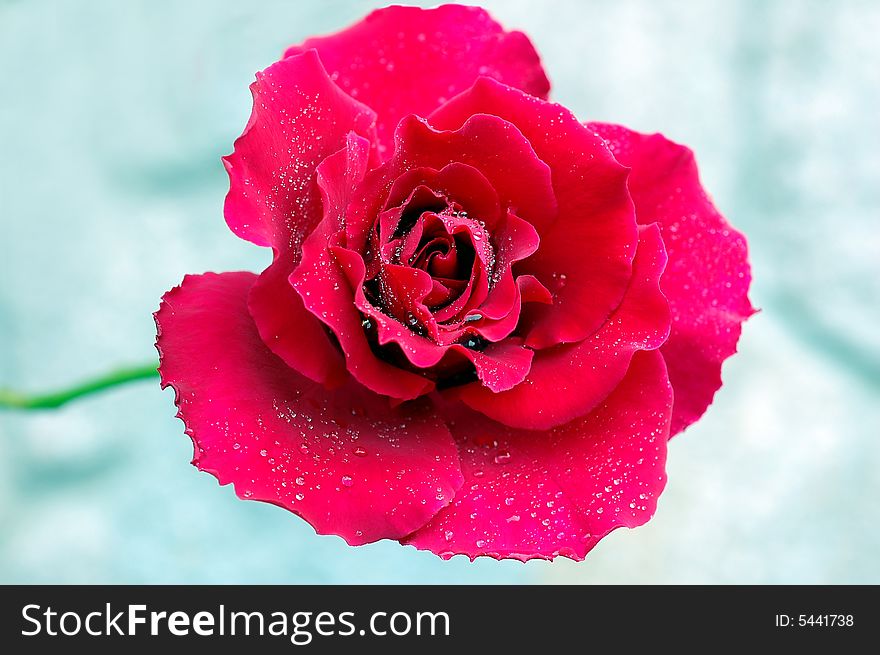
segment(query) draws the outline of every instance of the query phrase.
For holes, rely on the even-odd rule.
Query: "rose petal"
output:
[[[639,223],[658,223],[670,258],[660,285],[669,301],[673,319],[671,334],[661,350],[666,360],[675,395],[672,434],[679,433],[703,414],[721,385],[722,362],[735,352],[743,322],[755,312],[747,296],[751,279],[746,240],[742,234],[731,227],[715,207],[701,185],[692,151],[657,134],[645,135],[614,125],[592,123],[587,126],[605,138],[618,161],[632,168],[629,183]]]
[[[187,276],[181,285],[166,293],[156,317],[163,387],[173,386],[179,413],[194,444],[194,465],[216,477],[221,484],[233,483],[239,497],[270,502],[302,516],[321,534],[337,534],[354,546],[384,538],[398,538],[416,529],[450,501],[462,480],[455,446],[444,423],[423,406],[409,405],[390,410],[387,400],[369,393],[353,383],[331,393],[288,368],[262,343],[245,303],[256,276],[248,272]]]
[[[447,305],[434,311],[434,315],[437,321],[446,322],[454,320],[457,315],[465,313],[471,308],[478,306],[486,299],[490,289],[490,277],[495,258],[493,247],[490,242],[490,233],[472,219],[453,216],[430,214],[425,217],[425,222],[440,221],[448,234],[465,242],[466,246],[474,255],[467,286],[460,296]]]
[[[518,325],[523,303],[519,281],[515,278],[512,267],[518,262],[530,256],[539,248],[539,238],[532,225],[509,213],[505,221],[493,235],[496,252],[493,280],[494,284],[486,299],[477,310],[468,315],[468,325],[489,341],[497,342],[511,334]],[[530,287],[533,281],[537,282],[533,276],[528,276],[529,280],[524,283]]]
[[[462,205],[462,209],[485,223],[488,229],[492,229],[501,217],[500,202],[497,193],[490,182],[478,169],[460,162],[453,162],[438,170],[427,167],[419,167],[408,170],[395,179],[389,193],[386,206],[393,207],[403,204],[411,197],[413,190],[420,186],[430,189],[451,201]]]
[[[407,331],[412,328],[420,327],[430,332],[436,332],[436,325],[424,301],[433,289],[431,276],[423,270],[397,265],[383,265],[380,277],[381,282],[383,307],[379,311],[363,297],[356,293],[356,301],[362,312],[372,315],[379,315],[390,323],[400,326],[407,325]],[[379,323],[379,344],[388,343],[383,337],[384,323]],[[352,277],[349,282],[354,286],[356,278]],[[349,256],[350,251],[344,251],[343,256]]]
[[[512,337],[498,343],[490,343],[482,351],[467,349],[459,345],[455,345],[451,348],[463,353],[473,362],[477,375],[483,387],[494,393],[502,392],[513,388],[521,383],[525,378],[530,368],[534,355],[534,351],[523,347],[521,339]]]
[[[290,262],[277,258],[260,276],[251,289],[248,306],[262,339],[270,349],[290,366],[312,380],[334,387],[342,383],[347,376],[344,359],[341,352],[331,341],[323,324],[312,314],[306,310],[301,299],[289,282],[291,270]]]
[[[390,155],[393,132],[399,120],[409,113],[426,116],[447,99],[468,88],[479,75],[487,75],[537,96],[546,97],[550,86],[533,46],[522,32],[506,32],[482,8],[446,5],[434,9],[394,6],[374,11],[362,21],[334,35],[309,39],[300,46],[291,47],[284,55],[289,56],[310,48],[316,48],[324,64],[341,88],[377,111],[380,146]]]
[[[412,115],[402,119],[395,134],[395,157],[383,167],[388,178],[395,179],[405,171],[415,167],[426,167],[440,169],[452,163],[465,164],[479,171],[495,191],[504,210],[510,209],[521,218],[533,224],[539,233],[557,218],[557,207],[551,170],[539,157],[531,144],[514,124],[497,116],[485,115],[469,115],[451,129],[435,129],[434,124]],[[470,219],[487,220],[481,216],[470,215]],[[583,127],[578,124],[578,128],[589,134]]]
[[[665,465],[672,397],[662,356],[656,350],[636,354],[624,379],[604,403],[587,416],[544,433],[513,429],[457,406],[450,406],[445,414],[459,447],[465,481],[452,503],[402,542],[447,558],[457,554],[526,560],[534,558],[551,559],[560,555],[580,561],[603,536],[620,526],[635,527],[643,524],[653,515],[658,497],[666,484]]]
[[[224,213],[229,226],[235,234],[258,245],[272,247],[298,260],[300,244],[321,218],[320,192],[315,182],[315,170],[323,159],[343,146],[350,130],[372,139],[376,114],[341,91],[328,77],[315,52],[307,52],[276,63],[259,73],[251,87],[254,100],[252,114],[242,135],[235,141],[234,152],[223,160],[230,178],[230,188],[225,201]]]
[[[520,289],[521,297],[521,302],[536,302],[544,304],[552,304],[552,294],[533,275],[520,275],[517,279],[517,283]]]
[[[456,130],[477,114],[490,114],[510,122],[524,135],[537,155],[552,171],[553,188],[558,205],[557,218],[546,230],[522,212],[517,214],[535,224],[541,237],[541,248],[518,270],[533,274],[554,294],[552,306],[524,308],[523,321],[529,347],[544,348],[561,343],[578,341],[594,333],[620,302],[628,285],[638,237],[632,201],[626,187],[627,170],[616,161],[600,138],[587,129],[564,107],[543,101],[487,78],[480,78],[473,87],[442,106],[429,117],[429,123],[437,129]]]
[[[291,248],[276,249],[274,261],[260,276],[250,292],[249,308],[261,336],[270,349],[290,366],[311,379],[332,387],[342,383],[347,376],[343,355],[330,338],[323,324],[306,309],[301,298],[294,289],[289,278],[299,257],[294,257]],[[321,162],[316,171],[316,178],[324,211],[335,215],[345,209],[351,190],[362,180],[368,166],[370,142],[352,132],[348,134],[341,149]]]
[[[435,386],[430,380],[388,363],[376,356],[364,332],[363,319],[355,303],[356,294],[363,294],[362,286],[365,275],[364,263],[359,254],[349,260],[340,258],[339,251],[350,252],[335,245],[343,236],[344,197],[351,187],[339,178],[328,175],[326,179],[320,177],[323,190],[327,197],[325,217],[303,245],[303,260],[290,277],[291,284],[303,300],[304,306],[333,332],[345,356],[348,371],[364,386],[377,393],[404,400],[414,399],[432,390]],[[357,286],[350,285],[349,279],[353,276],[361,280]],[[324,162],[329,166],[333,160],[345,154],[341,152]],[[338,196],[338,202],[328,200]]]
[[[667,258],[657,225],[640,227],[640,241],[633,267],[632,283],[620,305],[602,328],[591,337],[578,343],[537,351],[528,375],[522,384],[504,393],[491,393],[477,385],[472,384],[449,390],[449,395],[459,397],[469,406],[504,424],[525,429],[548,429],[585,415],[601,402],[617,385],[624,376],[636,351],[654,349],[661,346],[669,334],[670,316],[667,303],[659,288],[659,281]]]
[[[353,291],[356,305],[376,329],[378,346],[397,346],[401,355],[412,365],[429,373],[431,368],[441,364],[448,356],[464,358],[473,364],[482,386],[494,392],[507,390],[522,382],[528,372],[533,354],[531,350],[522,347],[522,340],[510,338],[501,344],[490,344],[481,352],[456,343],[440,345],[416,333],[402,322],[391,317],[370,303],[363,292],[364,267],[361,257],[350,250],[334,247],[332,252],[348,279],[349,287]],[[418,288],[419,279],[425,273],[411,269],[400,269],[397,280],[402,286],[397,289],[396,293],[406,293],[404,284],[412,284],[408,291],[416,297],[428,294],[428,288]],[[398,369],[398,376],[413,375],[403,369]],[[408,270],[413,274],[408,280],[401,275]],[[421,318],[425,315],[420,311],[416,318]]]

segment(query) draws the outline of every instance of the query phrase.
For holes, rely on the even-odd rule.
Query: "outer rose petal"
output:
[[[699,418],[705,411],[721,384],[721,366],[724,360],[735,352],[742,323],[755,312],[747,296],[751,278],[746,241],[743,235],[731,227],[715,207],[701,185],[692,151],[667,139],[660,134],[644,135],[616,125],[593,123],[587,125],[605,139],[618,161],[632,168],[629,183],[639,223],[659,223],[670,260],[660,284],[669,301],[673,319],[670,337],[661,350],[666,360],[675,395],[672,434],[677,434]]]
[[[308,39],[303,45],[290,48],[284,56],[291,56],[311,47],[317,50],[325,66],[340,87],[354,97],[376,110],[379,120],[377,127],[380,147],[390,156],[393,132],[399,120],[409,113],[426,116],[446,100],[468,88],[479,75],[486,75],[536,96],[546,98],[550,87],[536,51],[526,36],[520,32],[506,32],[481,8],[446,4],[434,9],[394,6],[374,11],[362,21],[334,35]]]
[[[228,225],[235,234],[258,245],[274,247],[277,256],[288,249],[295,263],[299,256],[299,245],[321,218],[320,194],[315,181],[315,169],[322,160],[343,146],[350,130],[372,138],[375,114],[368,108],[341,91],[329,78],[315,52],[309,51],[276,63],[259,73],[250,88],[254,97],[253,112],[243,133],[235,142],[234,152],[223,159],[230,178],[230,189],[226,198],[224,212]]]
[[[455,130],[476,114],[490,114],[510,122],[524,135],[539,158],[551,168],[553,187],[558,205],[558,219],[547,229],[539,229],[541,244],[538,252],[518,267],[518,271],[535,275],[554,295],[554,303],[548,307],[524,307],[523,322],[527,331],[526,345],[536,348],[545,348],[561,343],[578,341],[595,332],[619,303],[628,284],[638,236],[633,205],[626,184],[628,170],[616,161],[601,139],[587,129],[564,107],[543,101],[487,78],[480,78],[471,89],[452,99],[429,117],[429,123],[437,129]],[[523,218],[531,220],[530,216],[516,212]]]
[[[162,385],[175,388],[177,407],[195,446],[194,465],[216,477],[221,484],[233,483],[238,496],[276,504],[304,517],[320,534],[337,534],[354,546],[383,538],[399,538],[421,526],[450,501],[462,480],[456,449],[446,425],[424,406],[411,405],[390,410],[386,399],[373,395],[353,383],[331,393],[288,368],[263,343],[247,310],[246,299],[257,277],[248,272],[187,276],[181,285],[166,293],[156,316]]]
[[[646,522],[652,515],[665,482],[666,447],[673,399],[662,356],[655,350],[636,354],[625,378],[608,399],[590,415],[544,433],[509,428],[460,407],[449,407],[447,419],[459,446],[465,482],[452,504],[438,513],[427,525],[401,541],[448,558],[456,554],[525,560],[535,558],[552,559],[560,554],[579,561],[604,536],[619,526],[635,527]]]
[[[261,336],[270,349],[290,366],[311,379],[331,387],[341,384],[347,376],[344,358],[325,330],[324,325],[308,310],[290,282],[290,276],[299,257],[288,248],[276,252],[275,260],[260,276],[250,292],[248,306]],[[368,140],[351,132],[345,140],[342,148],[319,164],[316,171],[316,180],[320,193],[322,212],[332,214],[347,204],[350,191],[362,180],[368,165],[370,144]]]
[[[301,298],[288,280],[292,270],[288,260],[276,259],[259,277],[251,290],[248,303],[250,312],[264,341],[270,349],[290,366],[312,380],[334,387],[342,383],[347,376],[344,357],[331,341],[322,323],[305,308]]]
[[[605,399],[625,375],[635,352],[659,348],[669,336],[670,314],[667,302],[660,290],[660,281],[666,262],[666,255],[657,225],[640,227],[639,247],[633,263],[632,281],[620,305],[597,333],[578,343],[562,345],[536,352],[530,371],[523,382],[509,391],[494,393],[474,384],[449,390],[449,395],[459,397],[469,406],[504,424],[525,429],[549,429],[585,415]]]

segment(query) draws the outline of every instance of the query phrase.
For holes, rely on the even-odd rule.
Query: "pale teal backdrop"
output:
[[[351,549],[336,537],[316,537],[308,525],[276,507],[242,501],[188,464],[192,449],[172,406],[172,394],[147,381],[40,415],[0,413],[0,582],[639,582],[880,583],[880,87],[880,3],[855,1],[603,2],[486,1],[500,22],[531,34],[554,84],[554,96],[582,116],[664,133],[695,148],[705,184],[732,223],[749,235],[754,269],[753,301],[764,310],[747,324],[738,356],[724,367],[725,386],[704,420],[671,443],[668,487],[649,526],[612,534],[582,563],[448,562],[389,542]],[[0,385],[44,390],[154,355],[152,317],[160,295],[189,272],[263,269],[269,254],[232,236],[220,215],[227,181],[218,157],[229,152],[250,111],[249,81],[292,43],[348,25],[377,5],[363,1],[171,2],[65,2],[0,0]]]

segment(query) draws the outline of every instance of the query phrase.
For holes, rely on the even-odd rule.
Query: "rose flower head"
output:
[[[179,413],[195,446],[194,464],[247,498],[276,504],[304,518],[320,533],[340,535],[352,546],[389,538],[447,557],[580,558],[616,527],[641,525],[651,517],[665,482],[667,440],[701,417],[721,384],[721,363],[735,351],[741,324],[753,311],[746,294],[751,280],[745,240],[720,215],[701,186],[691,151],[664,138],[608,124],[584,123],[564,107],[548,102],[549,82],[527,36],[505,31],[481,8],[446,5],[432,10],[391,6],[336,34],[308,39],[255,77],[252,116],[224,162],[231,182],[224,209],[227,225],[241,238],[273,250],[273,263],[261,273],[237,272],[189,276],[164,296],[156,318],[163,385],[174,387]]]

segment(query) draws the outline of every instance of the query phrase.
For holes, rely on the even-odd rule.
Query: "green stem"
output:
[[[0,389],[0,409],[10,409],[33,410],[57,408],[75,399],[95,393],[120,385],[139,380],[158,377],[156,362],[144,365],[124,367],[76,385],[69,388],[46,394],[28,395],[5,389]]]

